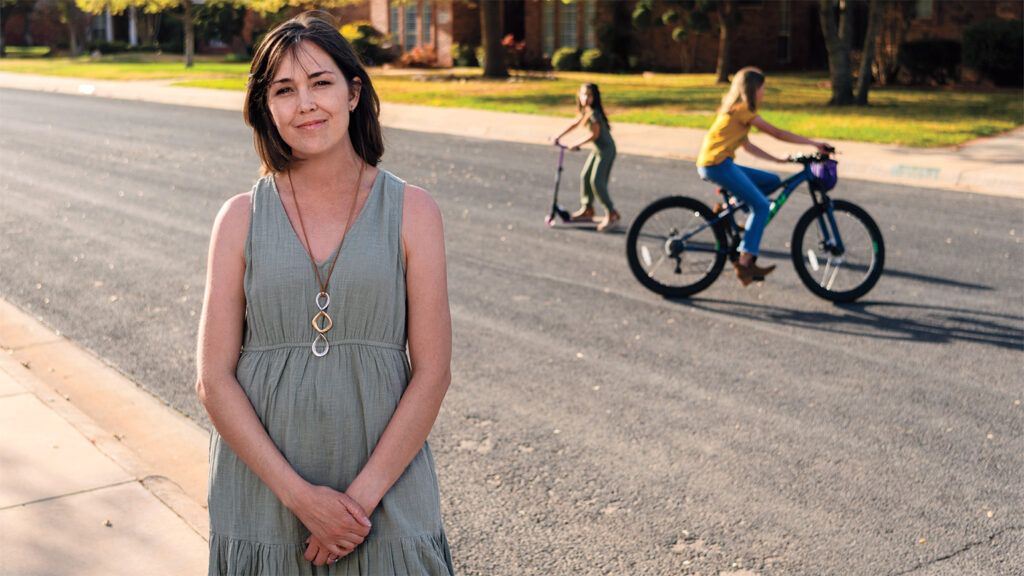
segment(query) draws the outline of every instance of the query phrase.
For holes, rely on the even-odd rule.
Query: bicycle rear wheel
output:
[[[722,224],[711,225],[714,216],[709,208],[699,201],[687,197],[673,196],[660,199],[648,206],[636,217],[627,234],[627,258],[632,272],[639,282],[652,291],[667,297],[687,297],[709,287],[721,272],[727,257],[728,245]]]
[[[865,211],[855,204],[841,200],[833,200],[831,220],[824,205],[814,206],[802,215],[794,228],[791,245],[791,255],[797,274],[806,287],[819,297],[835,302],[852,302],[869,292],[877,282],[883,272],[885,252],[884,242],[878,226]],[[837,241],[837,235],[842,245],[841,250]]]

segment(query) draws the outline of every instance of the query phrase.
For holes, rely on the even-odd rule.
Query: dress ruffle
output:
[[[340,576],[455,575],[446,535],[443,531],[436,535],[425,534],[420,536],[385,539],[370,538],[350,554],[334,564],[318,567],[304,559],[304,545],[265,543],[234,539],[214,533],[210,533],[210,546],[209,573],[225,576],[249,576],[255,574],[270,576]]]

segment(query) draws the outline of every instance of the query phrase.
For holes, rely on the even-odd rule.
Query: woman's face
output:
[[[357,77],[350,85],[330,55],[313,42],[305,41],[295,47],[281,62],[269,88],[268,103],[274,124],[283,139],[291,148],[294,156],[299,159],[306,159],[334,150],[344,143],[348,143],[348,129],[351,110],[358,104],[360,82]]]
[[[591,93],[589,89],[585,84],[579,88],[578,98],[581,106],[585,107],[591,105],[593,98]]]
[[[756,99],[756,107],[760,107],[764,97],[765,91],[765,83],[762,83],[760,87],[757,89],[755,97]]]

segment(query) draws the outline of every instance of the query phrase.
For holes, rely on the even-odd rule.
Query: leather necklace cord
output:
[[[297,194],[293,182],[291,169],[287,174],[289,183],[292,193],[301,232],[306,243],[305,247],[313,268],[320,290],[320,294],[326,294],[329,281],[341,252],[354,218],[364,170],[366,162],[361,162],[359,173],[350,209],[340,243],[331,263],[325,279],[321,277],[320,271],[312,252],[311,244],[308,238],[302,218]]]

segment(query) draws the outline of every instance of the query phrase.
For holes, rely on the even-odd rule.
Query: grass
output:
[[[483,80],[476,68],[432,71],[371,71],[376,88],[384,101],[447,107],[458,107],[570,117],[574,112],[573,95],[582,81],[597,82],[601,87],[605,105],[612,121],[706,129],[723,91],[711,75],[559,73],[555,75],[521,74],[508,81]],[[831,108],[824,104],[830,96],[825,74],[770,74],[762,114],[769,121],[786,129],[817,138],[929,147],[956,145],[975,138],[1001,133],[1024,124],[1024,101],[1019,90],[974,91],[959,89],[873,88],[870,107]],[[183,69],[179,56],[119,55],[96,59],[9,59],[0,62],[0,71],[124,80],[175,80],[174,84],[231,90],[244,90],[248,64],[201,57],[192,70]]]

